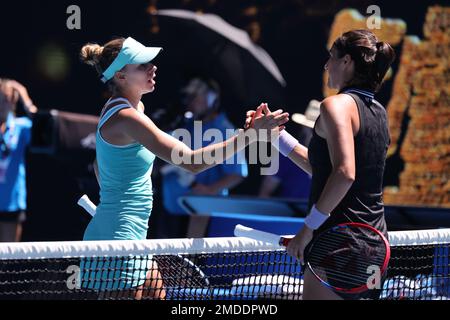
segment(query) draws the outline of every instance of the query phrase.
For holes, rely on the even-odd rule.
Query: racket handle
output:
[[[96,207],[88,197],[87,195],[83,195],[78,201],[77,204],[84,208],[91,216],[94,216],[96,213]]]
[[[278,235],[266,232],[243,226],[243,225],[238,224],[237,226],[236,224],[234,231],[234,235],[238,237],[245,237],[253,239],[259,241],[261,241],[269,243],[276,245],[283,245],[284,241],[290,239],[283,238]]]

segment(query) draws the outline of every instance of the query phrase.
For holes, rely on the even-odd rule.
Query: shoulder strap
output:
[[[120,104],[126,103],[124,104],[129,104],[129,101],[127,99],[118,97],[120,98],[111,99],[111,97],[105,104],[102,110],[100,117],[101,119],[104,116],[105,112],[103,112],[107,107],[118,102],[123,102]]]
[[[118,105],[113,107],[107,111],[102,115],[98,125],[98,129],[100,129],[115,113],[123,109],[127,108],[131,108],[132,107],[128,104],[120,104]]]

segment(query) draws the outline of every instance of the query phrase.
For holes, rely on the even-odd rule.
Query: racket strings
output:
[[[354,257],[346,258],[348,257],[331,257],[323,255],[316,258],[312,258],[307,260],[312,264],[326,268],[331,268],[338,267],[342,268],[345,267],[350,270],[357,270],[366,269],[370,266],[377,265],[383,263],[384,259],[373,260],[369,262],[361,261],[361,259]],[[355,261],[359,262],[358,263],[355,268]]]
[[[358,287],[368,284],[369,278],[372,274],[367,271],[367,270],[359,272],[343,272],[335,270],[326,269],[320,271],[322,272],[316,271],[318,267],[313,268],[315,273],[318,274],[321,279],[326,282],[334,281],[338,281],[342,286],[344,288]],[[319,275],[322,273],[322,276]]]
[[[205,274],[190,260],[179,255],[166,255],[162,256],[155,256],[155,260],[157,261],[165,285],[173,287],[201,287],[209,284],[209,281]]]
[[[380,235],[377,235],[373,237],[369,237],[365,234],[361,234],[357,233],[358,234],[347,232],[339,232],[333,231],[335,232],[330,232],[323,235],[322,236],[323,239],[331,238],[332,239],[351,239],[356,241],[354,242],[358,242],[355,240],[359,240],[364,243],[371,243],[375,245],[378,245],[383,242],[379,236]]]
[[[372,248],[369,250],[363,247],[351,247],[347,246],[343,248],[336,249],[336,245],[332,244],[324,244],[314,248],[314,255],[322,256],[324,257],[328,256],[332,253],[335,255],[342,254],[342,252],[350,254],[357,254],[369,260],[375,260],[376,262],[379,257],[383,261],[386,254],[386,250],[381,248]]]
[[[359,280],[363,283],[365,283],[367,279],[368,269],[370,265],[368,265],[357,270],[353,270],[341,271],[335,269],[337,268],[325,267],[318,265],[314,265],[314,263],[310,263],[313,267],[313,269],[320,269],[324,271],[329,279],[329,276],[333,276],[333,280],[338,280],[342,279],[353,280],[358,281]]]
[[[341,275],[345,277],[356,278],[362,278],[364,277],[360,274],[367,274],[368,265],[367,268],[362,268],[356,272],[352,272],[352,270],[342,271],[337,270],[329,268],[324,268],[320,266],[316,266],[315,269],[320,269],[324,271],[328,274],[333,275]]]
[[[359,257],[355,257],[355,255],[351,255],[350,257],[346,256],[331,256],[324,251],[323,251],[313,257],[307,259],[309,260],[307,261],[316,262],[318,265],[331,266],[331,262],[340,263],[340,266],[346,266],[350,268],[352,266],[352,262],[354,266],[356,264],[351,261],[357,261],[359,266],[364,266],[364,265],[368,266],[376,264],[381,264],[384,262],[384,258],[380,256],[380,258],[372,259],[370,260],[362,259]]]
[[[384,259],[386,251],[381,248],[372,248],[369,250],[363,247],[349,246],[343,247],[345,248],[336,249],[336,246],[332,244],[326,245],[324,244],[319,247],[315,247],[314,250],[315,252],[320,253],[325,252],[322,254],[330,254],[330,252],[337,254],[339,254],[342,252],[353,254],[358,254],[364,257],[368,257],[374,259],[379,256]]]
[[[350,276],[343,274],[339,274],[333,273],[329,271],[322,271],[327,274],[325,275],[322,274],[321,278],[326,282],[331,280],[344,282],[349,285],[354,286],[359,286],[363,285],[367,283],[368,277],[362,277]],[[315,273],[320,275],[321,274],[319,271],[315,271]]]
[[[334,256],[336,257],[343,256],[343,254],[347,254],[344,257],[348,259],[348,255],[358,255],[360,260],[364,258],[367,261],[384,261],[386,253],[386,249],[380,246],[377,248],[371,248],[369,249],[363,246],[352,246],[346,243],[344,247],[342,247],[342,244],[332,243],[325,242],[315,246],[311,256],[319,256],[325,258]]]
[[[356,228],[345,226],[330,230],[324,233],[314,242],[306,259],[310,268],[321,281],[339,290],[339,288],[349,290],[366,286],[370,280],[372,273],[370,267],[376,266],[381,269],[385,262],[387,251],[386,245],[381,236],[372,231],[368,232],[362,232],[360,228]],[[338,286],[332,285],[337,282]]]
[[[353,246],[359,248],[365,248],[374,247],[373,249],[378,248],[385,243],[380,239],[369,239],[364,235],[358,235],[358,236],[341,233],[333,233],[331,234],[327,234],[321,237],[320,243],[330,243],[334,245],[337,242],[347,242],[349,248],[353,245]]]

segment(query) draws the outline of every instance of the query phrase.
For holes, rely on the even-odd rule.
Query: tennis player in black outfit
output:
[[[289,244],[287,248],[288,253],[305,263],[304,254],[312,240],[322,231],[341,223],[350,222],[364,223],[374,227],[387,236],[387,232],[382,194],[382,184],[387,150],[390,142],[386,112],[384,107],[373,98],[380,86],[384,77],[395,57],[394,51],[389,44],[382,42],[369,30],[354,30],[345,33],[336,40],[329,52],[330,56],[324,68],[328,71],[328,87],[339,90],[338,94],[326,98],[321,104],[320,115],[315,124],[313,136],[308,148],[302,145],[286,131],[281,132],[278,146],[280,153],[286,155],[303,170],[312,175],[312,185],[309,200],[310,213],[305,220],[305,224]],[[303,299],[350,299],[375,298],[378,290],[369,290],[362,294],[347,294],[335,292],[324,285],[307,268],[304,275]],[[255,111],[248,111],[247,116],[247,126],[251,123]]]

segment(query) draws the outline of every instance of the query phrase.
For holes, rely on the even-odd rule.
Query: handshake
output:
[[[244,126],[244,130],[253,129],[257,132],[257,139],[261,141],[271,141],[271,137],[277,137],[281,131],[283,131],[285,128],[284,124],[289,121],[289,114],[280,109],[276,111],[272,112],[269,109],[267,103],[262,103],[256,110],[252,110],[247,112]]]
[[[247,111],[244,127],[245,130],[252,129],[256,130],[257,134],[257,139],[260,141],[270,141],[275,148],[284,156],[288,156],[299,142],[292,136],[284,130],[285,128],[284,124],[289,121],[289,114],[284,112],[280,109],[274,112],[270,111],[266,103],[262,103],[256,110]]]

